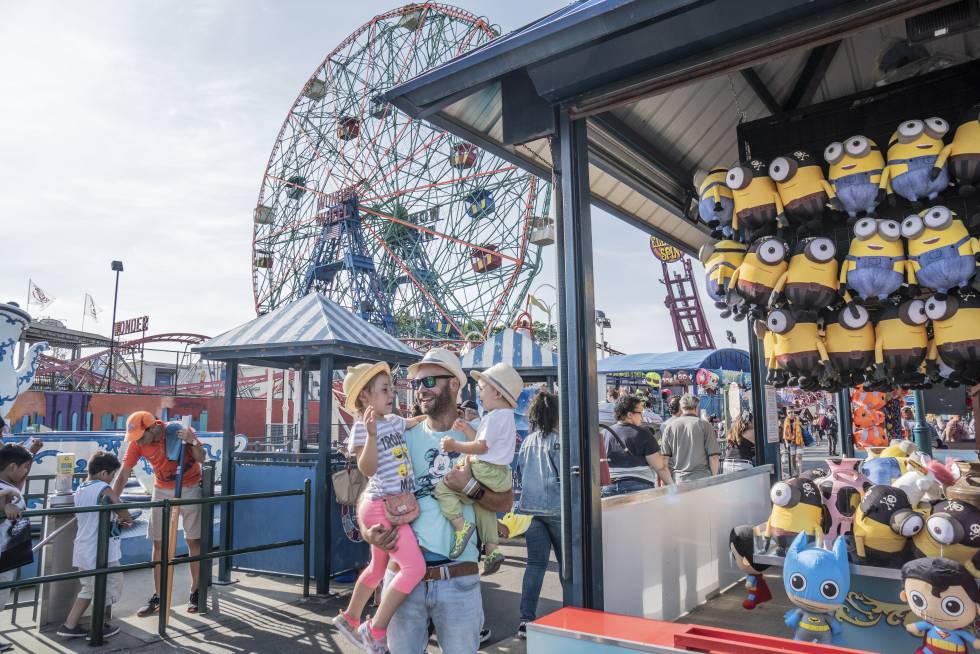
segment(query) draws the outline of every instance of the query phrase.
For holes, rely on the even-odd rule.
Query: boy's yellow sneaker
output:
[[[453,546],[448,555],[450,559],[456,559],[460,557],[464,551],[469,541],[475,532],[475,526],[472,522],[465,521],[461,529],[454,532]]]

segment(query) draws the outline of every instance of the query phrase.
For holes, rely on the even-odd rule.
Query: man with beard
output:
[[[512,491],[494,493],[480,486],[469,472],[468,465],[453,471],[453,463],[458,453],[447,454],[439,449],[444,436],[465,440],[463,433],[451,430],[458,415],[457,395],[467,381],[457,357],[446,349],[434,348],[420,362],[409,367],[409,376],[427,420],[404,433],[414,471],[420,516],[411,524],[427,563],[426,575],[393,616],[388,628],[388,644],[391,654],[417,654],[424,651],[428,642],[428,626],[430,619],[434,625],[443,654],[474,654],[478,648],[483,615],[476,542],[471,542],[457,560],[450,560],[448,556],[453,544],[453,527],[442,514],[432,492],[437,482],[444,478],[451,489],[463,491],[482,506],[494,511],[509,511],[512,505]],[[362,536],[366,542],[389,550],[395,545],[396,531],[377,525],[362,525]],[[463,509],[467,520],[475,520],[471,505]],[[390,569],[385,578],[386,587],[394,575]]]

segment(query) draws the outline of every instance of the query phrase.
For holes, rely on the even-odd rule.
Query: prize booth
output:
[[[556,184],[563,459],[563,543],[566,609],[528,626],[528,647],[531,652],[587,651],[730,652],[848,651],[912,652],[925,642],[944,651],[963,651],[946,630],[914,636],[916,616],[899,594],[900,562],[923,553],[942,553],[971,569],[980,523],[950,519],[949,512],[980,513],[980,503],[970,491],[942,506],[909,502],[922,523],[893,533],[901,541],[896,562],[874,562],[847,549],[854,543],[855,505],[898,479],[888,473],[873,487],[859,461],[833,462],[829,488],[810,480],[770,480],[776,455],[775,390],[783,385],[840,392],[842,440],[851,441],[849,393],[859,383],[875,388],[978,383],[980,371],[974,328],[958,328],[974,316],[980,206],[980,72],[976,1],[826,0],[665,2],[583,0],[387,91],[391,103]],[[724,315],[732,315],[749,329],[752,398],[759,468],[712,479],[704,486],[600,500],[592,239],[593,205],[690,254],[704,253],[707,291]],[[846,594],[838,583],[829,622],[790,621],[833,633],[832,646],[750,637],[758,611],[738,616],[741,632],[680,634],[646,619],[672,620],[741,574],[728,564],[725,535],[737,522],[760,526],[752,552],[793,575],[798,556],[833,557],[828,566],[855,580]],[[798,503],[802,492],[813,504],[810,522],[790,524],[781,535],[810,532],[814,538],[778,546],[772,518],[788,496]],[[916,402],[915,443],[921,453],[930,454],[921,403]],[[906,449],[876,458],[895,461],[901,475],[914,469]],[[931,469],[946,497],[957,493],[952,477]],[[950,543],[945,549],[925,542],[929,533]],[[974,470],[963,464],[958,479],[973,480]],[[852,342],[833,329],[861,332]]]

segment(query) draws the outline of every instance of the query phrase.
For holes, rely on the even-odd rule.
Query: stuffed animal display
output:
[[[842,628],[835,616],[837,609],[844,603],[850,588],[850,571],[845,540],[839,539],[835,542],[832,551],[815,544],[810,544],[807,536],[801,533],[795,538],[786,554],[783,570],[783,580],[788,599],[797,607],[788,611],[784,618],[785,624],[794,630],[794,640],[828,644],[842,633]]]
[[[764,571],[770,566],[754,562],[754,542],[753,529],[751,525],[740,525],[731,530],[729,539],[730,551],[733,563],[746,575],[745,587],[748,595],[742,602],[743,609],[750,610],[772,599],[772,595],[763,575]]]

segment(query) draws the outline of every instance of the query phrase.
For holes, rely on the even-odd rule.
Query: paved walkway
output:
[[[30,620],[30,608],[19,611],[17,625],[11,624],[9,610],[0,618],[0,634],[15,644],[15,651],[36,654],[79,652],[129,652],[143,654],[182,652],[217,654],[235,654],[281,652],[288,648],[290,654],[301,654],[324,651],[351,654],[358,651],[335,632],[329,621],[345,604],[349,586],[333,585],[334,596],[302,599],[302,586],[296,579],[240,573],[233,574],[238,583],[213,589],[210,612],[197,616],[186,612],[188,577],[186,566],[179,566],[175,578],[175,610],[172,615],[167,639],[157,636],[157,618],[136,618],[134,613],[147,597],[151,582],[149,571],[126,573],[123,601],[116,608],[113,622],[121,626],[121,633],[107,641],[105,647],[93,648],[83,639],[65,640],[54,633],[57,624],[38,631]],[[522,654],[525,650],[524,642],[513,637],[519,621],[518,610],[526,553],[522,540],[503,545],[508,560],[500,572],[484,580],[482,585],[486,624],[493,633],[481,651]],[[561,595],[555,563],[546,577],[538,614],[543,615],[559,608]],[[435,638],[429,652],[439,652]]]

